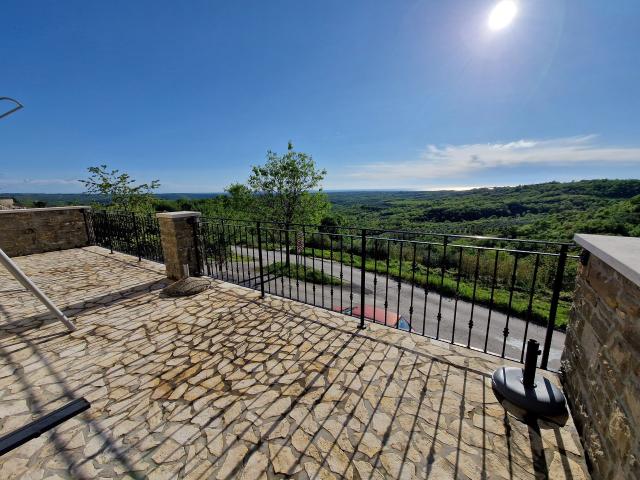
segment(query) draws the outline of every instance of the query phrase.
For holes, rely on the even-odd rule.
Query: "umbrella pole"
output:
[[[55,315],[57,319],[65,325],[69,331],[75,331],[76,327],[51,301],[20,269],[5,253],[1,248],[0,251],[0,262],[23,287],[31,292],[36,297],[47,307],[49,311]]]

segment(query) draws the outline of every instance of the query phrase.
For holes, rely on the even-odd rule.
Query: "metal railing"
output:
[[[527,340],[532,337],[544,345],[540,364],[541,368],[558,369],[565,334],[559,328],[566,320],[571,302],[572,284],[577,263],[572,244],[546,241],[347,227],[324,227],[208,218],[204,217],[196,228],[202,269],[200,273],[279,296],[289,298],[356,317],[361,328],[371,321],[522,362]]]
[[[163,263],[163,255],[158,219],[153,214],[139,214],[131,212],[87,211],[86,215],[87,229],[91,244],[101,246],[108,249],[136,256],[140,259],[145,259]]]

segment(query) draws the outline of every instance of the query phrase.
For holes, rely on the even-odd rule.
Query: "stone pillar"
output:
[[[199,272],[198,257],[196,249],[196,241],[194,233],[194,222],[199,222],[200,212],[184,211],[176,212],[160,213],[156,214],[159,223],[162,245],[167,276],[169,279],[178,280],[190,276],[194,276]]]
[[[562,376],[565,392],[589,460],[593,479],[640,478],[640,345],[640,238],[617,237],[578,234],[574,240],[584,248],[576,281],[575,293],[562,360]]]

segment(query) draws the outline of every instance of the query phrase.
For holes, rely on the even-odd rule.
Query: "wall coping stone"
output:
[[[60,207],[52,207],[36,208],[16,209],[0,210],[0,214],[13,214],[20,213],[41,212],[61,210],[89,210],[92,208],[89,206],[62,206]]]
[[[156,213],[156,218],[170,218],[175,219],[193,217],[200,217],[202,212],[192,211],[178,211],[176,212],[170,212]]]
[[[574,237],[575,242],[593,255],[609,265],[615,270],[635,284],[640,286],[640,238],[630,237],[600,235],[588,234],[576,234]]]

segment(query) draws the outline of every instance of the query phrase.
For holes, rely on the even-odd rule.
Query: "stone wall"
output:
[[[13,209],[14,207],[14,200],[11,198],[0,198],[0,209]]]
[[[54,207],[52,208],[41,208],[0,211],[0,247],[8,256],[20,256],[43,252],[81,247],[89,244],[83,211],[90,207]]]
[[[618,271],[630,267],[625,261],[619,269],[604,255],[597,256],[591,252],[585,265],[580,267],[562,361],[563,381],[566,394],[589,460],[593,477],[597,479],[640,478],[640,381],[640,286]]]

